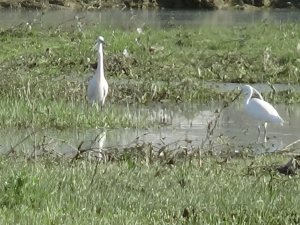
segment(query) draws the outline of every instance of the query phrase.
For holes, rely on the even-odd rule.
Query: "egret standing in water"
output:
[[[97,39],[96,45],[95,46],[97,50],[98,55],[98,59],[96,71],[94,75],[90,81],[89,82],[87,91],[87,95],[90,102],[93,103],[101,104],[101,107],[103,107],[106,97],[108,93],[108,84],[105,78],[104,73],[103,51],[104,38],[100,35]]]
[[[268,141],[267,140],[266,136],[267,130],[266,132],[267,126],[267,122],[270,122],[275,124],[279,124],[283,125],[284,121],[280,116],[274,107],[269,103],[263,100],[263,98],[261,94],[254,88],[249,85],[244,85],[242,88],[242,92],[246,95],[244,103],[244,109],[248,115],[259,121],[264,123],[264,142]],[[258,132],[259,130],[258,138],[259,140],[260,132],[260,125],[258,125]],[[253,97],[253,94],[257,94],[259,98]]]

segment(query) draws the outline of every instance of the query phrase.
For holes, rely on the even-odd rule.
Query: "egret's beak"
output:
[[[96,51],[98,47],[98,43],[96,43],[92,48],[93,51]]]
[[[233,102],[237,99],[238,99],[241,94],[243,93],[240,87],[237,88],[239,92],[234,98],[232,101]]]
[[[238,96],[236,97],[239,97],[243,92],[242,93],[242,89],[239,85],[237,88],[237,89],[239,92]]]
[[[237,98],[241,95],[242,95],[243,91],[242,93],[242,90],[238,93]]]
[[[110,45],[106,43],[108,42],[103,41],[102,43],[104,47],[107,46],[108,46]]]

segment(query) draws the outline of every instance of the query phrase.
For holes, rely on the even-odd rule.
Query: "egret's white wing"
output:
[[[282,118],[279,115],[275,108],[269,103],[260,99],[254,98],[253,97],[245,107],[245,110],[248,114],[256,119],[267,122],[278,123],[282,124],[284,122]]]

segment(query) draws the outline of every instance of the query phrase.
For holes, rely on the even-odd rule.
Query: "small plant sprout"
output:
[[[127,49],[126,48],[122,51],[124,52],[122,53],[125,58],[128,58],[129,57],[129,53]]]
[[[31,31],[32,29],[32,27],[30,23],[28,22],[27,21],[26,25],[28,29],[28,31]]]
[[[103,107],[108,91],[108,84],[105,78],[104,73],[103,53],[103,49],[104,39],[102,36],[98,36],[97,42],[95,46],[97,48],[98,52],[98,62],[96,71],[94,75],[90,81],[89,81],[87,93],[88,98],[90,102],[94,104],[94,103],[101,104],[101,107]]]
[[[297,52],[299,52],[300,54],[300,43],[298,43],[297,46]]]
[[[279,124],[283,125],[284,121],[280,116],[274,107],[269,103],[263,100],[263,98],[259,92],[255,89],[249,85],[244,85],[241,92],[246,95],[244,103],[244,109],[247,114],[257,120],[264,123],[264,142],[268,141],[267,140],[266,135],[267,122],[270,122],[275,124]],[[260,125],[258,125],[258,138],[259,140],[260,132]],[[253,94],[257,94],[258,98],[254,97],[253,98]]]
[[[267,47],[264,52],[264,70],[266,71],[270,65],[271,61],[271,48]]]
[[[142,28],[138,27],[140,28],[137,28],[137,32],[138,34],[142,34],[143,32]]]
[[[139,37],[135,38],[135,42],[136,42],[138,46],[142,46],[140,39],[141,39],[141,35],[145,34],[143,33],[143,29],[140,27],[139,26],[136,30],[138,34],[138,36]]]

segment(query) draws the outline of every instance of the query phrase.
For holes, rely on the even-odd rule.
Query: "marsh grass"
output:
[[[172,27],[163,29],[144,26],[142,35],[137,33],[136,28],[126,29],[106,27],[100,25],[81,23],[80,30],[78,26],[79,20],[74,19],[73,26],[44,27],[43,24],[33,23],[30,29],[25,23],[0,32],[0,39],[3,47],[0,52],[1,74],[0,94],[2,105],[7,107],[2,115],[15,114],[22,115],[23,111],[16,111],[24,109],[23,122],[11,122],[14,120],[2,116],[2,125],[14,125],[27,126],[26,121],[30,121],[33,115],[36,119],[36,125],[44,126],[73,127],[78,125],[84,127],[93,127],[95,119],[88,116],[86,111],[80,111],[81,106],[86,104],[86,87],[89,77],[94,72],[90,65],[97,61],[92,47],[97,35],[103,35],[107,43],[105,50],[105,66],[106,76],[110,85],[110,92],[106,102],[112,105],[122,103],[126,105],[134,103],[143,104],[164,101],[195,101],[203,103],[207,102],[228,100],[232,93],[222,93],[205,87],[205,81],[224,82],[253,83],[299,83],[299,53],[296,48],[300,39],[299,25],[294,23],[275,24],[265,22],[244,26],[217,26],[211,27],[203,26],[199,28],[181,27]],[[126,119],[117,118],[109,122],[98,118],[97,126],[108,125],[114,127],[126,125],[135,126]],[[277,95],[276,102],[299,102],[298,93],[293,94],[293,99],[288,92],[282,95]],[[37,114],[34,109],[30,111],[25,104],[38,106]],[[129,51],[129,58],[124,57],[122,53],[125,48]],[[43,117],[49,114],[42,114],[46,110],[53,112],[48,119]],[[50,123],[52,115],[57,122]],[[84,118],[78,119],[81,113],[85,114]],[[6,109],[12,104],[14,109]]]
[[[147,113],[140,113],[141,109],[135,108],[135,110],[129,108],[124,105],[116,106],[118,105],[107,105],[108,107],[103,108],[91,105],[85,103],[81,104],[72,102],[60,101],[49,101],[44,100],[40,101],[13,100],[9,99],[0,100],[0,107],[2,107],[2,113],[0,117],[0,123],[2,127],[11,128],[15,127],[22,128],[36,128],[40,127],[44,128],[55,128],[61,130],[69,127],[86,128],[92,127],[97,128],[104,127],[111,128],[115,128],[140,127],[138,128],[148,127],[158,123],[155,119],[149,118]]]
[[[65,158],[59,159],[44,157],[37,160],[25,160],[19,157],[1,157],[0,162],[1,169],[0,200],[1,223],[8,224],[20,223],[25,224],[51,224],[55,223],[74,224],[131,224],[135,223],[144,224],[183,224],[216,224],[220,223],[229,224],[298,224],[300,219],[299,209],[299,187],[298,176],[286,176],[278,174],[274,169],[276,165],[281,164],[287,160],[286,156],[272,154],[249,157],[236,157],[225,161],[218,157],[201,155],[201,165],[197,155],[187,159],[182,156],[175,158],[170,164],[170,159],[163,159],[150,162],[143,156],[137,158],[127,153],[127,157],[121,157],[117,160],[105,164],[80,160],[71,162]]]

